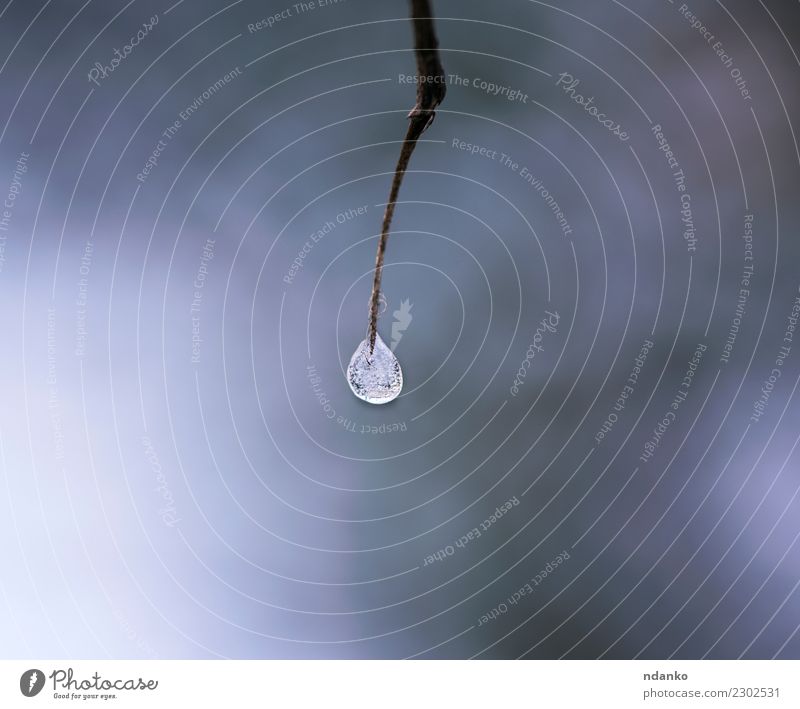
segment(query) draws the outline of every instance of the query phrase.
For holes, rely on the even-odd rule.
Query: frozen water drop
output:
[[[403,382],[402,372],[398,359],[377,334],[373,354],[369,354],[369,340],[365,339],[359,344],[350,361],[347,371],[347,377],[350,388],[357,397],[371,404],[385,404],[395,399],[401,393]]]

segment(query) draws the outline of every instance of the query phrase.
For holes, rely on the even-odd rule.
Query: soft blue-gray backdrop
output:
[[[407,113],[414,103],[412,36],[405,2],[103,1],[7,0],[0,9],[0,392],[0,657],[208,657],[759,658],[800,656],[798,413],[798,200],[798,5],[782,1],[439,1],[434,5],[449,89],[441,111],[412,159],[388,247],[380,331],[403,364],[406,384],[400,400],[375,408],[354,399],[342,374],[365,329],[376,236]]]

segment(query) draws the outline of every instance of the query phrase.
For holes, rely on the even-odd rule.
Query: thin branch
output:
[[[417,66],[417,103],[408,115],[409,125],[404,139],[391,186],[389,198],[385,209],[377,252],[372,291],[370,301],[368,335],[371,355],[375,345],[382,270],[389,233],[399,191],[412,154],[421,135],[431,124],[435,117],[435,110],[445,97],[446,89],[446,77],[440,60],[430,0],[410,0],[411,20],[413,25]]]

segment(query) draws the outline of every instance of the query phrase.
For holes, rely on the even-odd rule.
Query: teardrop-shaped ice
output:
[[[377,334],[373,354],[369,355],[369,339],[362,341],[351,358],[347,371],[347,378],[351,389],[357,397],[371,404],[385,404],[395,399],[401,393],[403,382],[403,376],[399,362],[392,352],[386,345],[379,335]]]

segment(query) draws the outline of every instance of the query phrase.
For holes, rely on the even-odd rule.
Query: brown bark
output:
[[[392,181],[389,198],[385,209],[377,251],[372,291],[370,300],[368,336],[371,354],[375,345],[382,270],[389,233],[399,191],[412,154],[421,135],[431,124],[435,117],[435,110],[445,97],[446,89],[446,77],[440,60],[430,0],[410,0],[411,20],[413,25],[418,82],[416,104],[408,115],[409,123]]]

